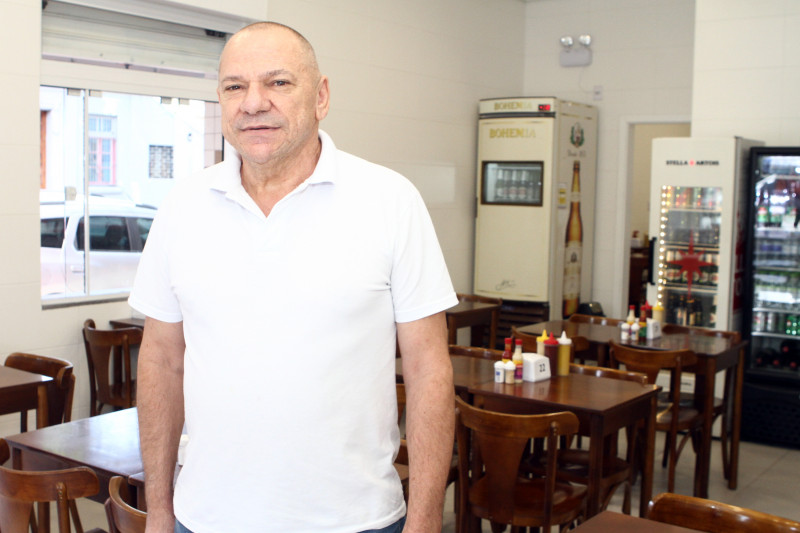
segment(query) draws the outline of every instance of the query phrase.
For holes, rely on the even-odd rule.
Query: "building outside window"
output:
[[[88,149],[89,161],[89,185],[115,185],[116,149],[116,117],[108,116],[89,115],[89,145]]]

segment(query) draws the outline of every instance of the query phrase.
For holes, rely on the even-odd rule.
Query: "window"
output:
[[[173,146],[165,146],[151,145],[149,148],[149,177],[152,179],[172,179],[173,175]]]
[[[122,294],[130,290],[141,253],[147,239],[155,212],[177,179],[184,179],[216,160],[208,155],[215,153],[217,146],[206,146],[207,139],[220,140],[205,128],[214,122],[209,117],[218,116],[217,104],[200,101],[82,89],[42,86],[39,91],[43,122],[43,161],[47,177],[40,190],[42,296],[46,299]]]
[[[89,115],[89,185],[114,185],[116,160],[115,152],[116,146],[116,117],[107,116]]]

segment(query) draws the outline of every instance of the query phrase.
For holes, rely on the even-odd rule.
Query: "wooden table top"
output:
[[[659,338],[633,343],[625,343],[636,347],[654,349],[667,350],[690,349],[700,356],[716,356],[727,352],[735,346],[729,338],[704,335],[694,335],[683,333],[665,333]],[[568,337],[580,336],[585,338],[592,343],[602,343],[607,344],[610,339],[620,343],[620,328],[615,326],[574,322],[566,320],[554,320],[525,326],[518,328],[521,332],[539,336],[545,328],[548,334],[552,332],[556,337],[560,336],[562,331],[565,331]]]
[[[593,376],[572,373],[566,376],[555,376],[539,382],[524,382],[520,384],[511,384],[488,382],[478,383],[468,388],[470,392],[476,394],[510,397],[533,401],[554,411],[561,409],[577,410],[587,413],[605,413],[614,409],[625,409],[630,403],[639,401],[644,397],[655,395],[660,387],[653,385],[642,385],[638,383],[624,380],[601,378]]]
[[[454,306],[445,310],[446,315],[468,313],[475,311],[485,311],[497,309],[500,309],[501,305],[492,303],[480,302],[465,300],[459,300],[459,302]]]
[[[38,374],[0,365],[0,390],[7,392],[12,392],[17,389],[26,388],[39,385],[53,380],[51,377]]]
[[[698,531],[677,526],[654,521],[610,511],[603,511],[575,528],[573,531],[581,533],[639,533],[643,532],[652,533],[695,533]]]
[[[134,327],[144,328],[145,322],[145,318],[131,317],[126,318],[114,319],[108,321],[113,328]]]
[[[143,470],[139,448],[139,437],[137,411],[136,407],[43,428],[5,438],[14,453],[22,452],[22,469],[37,470],[50,468],[55,464],[59,468],[78,466],[88,466],[101,475],[119,475],[127,477]]]
[[[453,368],[454,386],[457,391],[465,391],[471,386],[485,382],[494,380],[494,361],[491,360],[459,355],[452,355],[450,358]],[[402,380],[402,358],[396,359],[396,375],[399,380]]]

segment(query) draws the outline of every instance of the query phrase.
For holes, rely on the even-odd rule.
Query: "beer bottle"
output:
[[[568,317],[576,312],[579,304],[582,256],[582,223],[580,211],[580,162],[576,160],[573,165],[573,177],[571,189],[571,201],[565,236],[565,250],[563,292],[563,316]]]

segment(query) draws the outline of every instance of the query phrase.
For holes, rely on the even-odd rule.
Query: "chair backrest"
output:
[[[649,503],[647,518],[653,520],[709,533],[725,533],[734,531],[738,533],[800,533],[800,523],[772,515],[711,500],[670,493],[662,493]]]
[[[128,489],[128,485],[124,478],[120,476],[115,476],[110,479],[109,486],[109,497],[104,503],[110,531],[116,533],[144,533],[147,513],[133,507],[129,504],[130,498]]]
[[[52,381],[48,383],[47,392],[48,416],[48,425],[52,425],[71,421],[72,405],[76,378],[73,372],[73,364],[67,360],[28,353],[14,352],[6,358],[4,366],[51,377]],[[27,431],[27,413],[23,410],[21,420],[21,432]]]
[[[449,351],[450,355],[458,355],[497,361],[501,359],[504,351],[480,347],[470,347],[458,345],[449,345]]]
[[[695,364],[697,359],[693,351],[687,349],[679,350],[655,350],[641,349],[628,345],[620,344],[610,339],[609,343],[613,360],[619,363],[624,363],[628,371],[645,373],[650,384],[655,384],[657,376],[660,370],[667,369],[672,371],[674,385],[680,383],[680,376],[684,367]],[[679,391],[679,385],[675,393]]]
[[[648,382],[647,375],[643,373],[603,367],[584,365],[572,363],[570,366],[570,373],[589,375],[597,377],[609,378],[635,382],[645,386]]]
[[[575,314],[570,316],[568,320],[571,322],[585,323],[601,325],[616,326],[623,322],[624,320],[592,315]]]
[[[77,532],[83,531],[74,499],[96,495],[99,490],[98,478],[90,468],[82,467],[51,471],[31,471],[13,470],[0,466],[0,530],[4,533],[26,533],[31,520],[34,502],[55,502],[57,508],[59,533],[71,533],[70,516]],[[4,448],[8,454],[8,447],[5,440],[0,439],[0,448]]]
[[[557,451],[560,436],[569,437],[578,431],[579,425],[577,417],[572,412],[564,412],[535,415],[514,415],[485,410],[467,404],[460,397],[456,397],[457,409],[457,434],[461,504],[466,503],[467,490],[476,483],[485,484],[488,497],[486,504],[493,521],[507,524],[512,522],[515,505],[515,489],[519,476],[520,465],[531,439],[545,439],[546,461],[545,473],[546,485],[541,503],[544,517],[543,529],[548,531],[553,505],[553,497],[555,490]]]
[[[139,328],[133,327],[104,330],[96,329],[93,319],[88,319],[84,322],[83,333],[89,369],[91,405],[91,417],[98,413],[97,403],[110,405],[123,408],[135,406],[135,401],[130,348],[141,343],[143,331]],[[116,359],[114,365],[121,364],[122,368],[112,367],[112,359]]]
[[[536,353],[537,349],[537,337],[532,334],[528,334],[520,331],[516,326],[512,325],[511,331],[513,338],[522,340],[522,347],[524,352]]]

